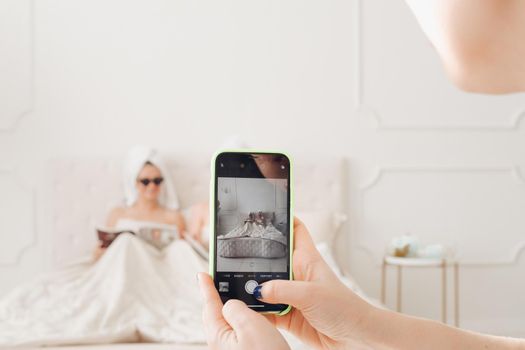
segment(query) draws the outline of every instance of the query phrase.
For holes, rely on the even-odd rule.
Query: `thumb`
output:
[[[239,300],[231,299],[224,304],[222,311],[224,318],[233,329],[238,337],[251,336],[260,337],[260,332],[266,327],[271,326],[271,323],[264,317],[248,307],[245,303]]]
[[[308,309],[315,303],[318,297],[315,295],[317,288],[315,284],[311,282],[301,281],[277,280],[270,280],[256,287],[253,295],[258,299],[264,302],[274,304],[285,304],[290,305],[300,310]]]

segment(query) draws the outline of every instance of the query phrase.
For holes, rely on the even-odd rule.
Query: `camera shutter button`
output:
[[[254,280],[250,280],[245,283],[245,289],[248,294],[253,294],[255,287],[256,287],[258,286],[258,282]]]

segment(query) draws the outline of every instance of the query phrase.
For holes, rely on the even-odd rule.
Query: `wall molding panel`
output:
[[[3,232],[0,236],[0,267],[15,267],[19,266],[25,253],[38,244],[36,225],[37,221],[36,216],[36,190],[31,186],[26,183],[14,168],[5,167],[0,169],[0,187],[3,194],[0,198],[0,214]]]
[[[0,99],[2,103],[0,107],[0,132],[12,132],[16,129],[21,119],[33,112],[35,95],[34,41],[35,33],[34,0],[3,0],[0,4],[0,53],[0,77]]]
[[[356,112],[370,122],[373,128],[378,130],[395,131],[485,131],[515,131],[519,129],[522,121],[525,117],[525,105],[523,97],[520,99],[515,96],[507,97],[491,97],[484,100],[462,92],[454,88],[455,91],[447,91],[453,89],[451,83],[446,79],[437,86],[444,90],[440,93],[448,97],[454,98],[461,103],[462,99],[473,98],[472,106],[462,106],[458,109],[453,109],[452,113],[458,116],[451,122],[444,122],[436,119],[422,124],[419,120],[422,115],[430,115],[435,108],[447,114],[443,103],[430,99],[434,104],[428,104],[417,112],[410,108],[402,109],[403,113],[409,113],[416,114],[411,118],[419,121],[415,122],[397,121],[392,120],[392,115],[397,113],[389,109],[387,112],[380,112],[377,107],[365,100],[366,90],[365,86],[366,76],[364,67],[365,63],[370,61],[366,55],[365,44],[365,31],[364,26],[366,19],[364,12],[365,3],[372,4],[377,0],[356,0],[354,13],[355,33],[354,39],[356,44],[355,57],[355,94]],[[479,106],[475,106],[475,102],[489,105],[493,103],[507,109],[509,104],[504,99],[512,99],[517,106],[512,108],[502,116],[496,113],[490,118],[494,120],[483,123],[477,121],[465,122],[458,122],[455,120],[461,120],[462,116],[478,114],[480,110]],[[397,98],[405,98],[409,107],[412,102],[412,97],[402,94]],[[408,65],[404,67],[392,67],[391,71],[409,69],[408,63],[404,62]],[[420,99],[424,90],[413,88]],[[444,75],[442,67],[437,66],[435,70]],[[402,55],[404,50],[395,51],[395,55]],[[388,59],[383,59],[380,63],[388,65]],[[407,57],[407,62],[415,53],[411,52]],[[427,91],[434,91],[437,84],[432,84],[432,88]],[[390,3],[384,3],[390,6],[398,6]],[[428,48],[427,51],[434,51],[434,48]],[[404,11],[411,12],[407,7]],[[404,34],[398,37],[405,38]],[[495,108],[498,113],[501,111]],[[437,56],[435,52],[431,54]],[[406,86],[411,86],[409,82]]]
[[[520,220],[520,209],[525,209],[525,179],[521,170],[518,166],[503,167],[499,166],[485,167],[384,166],[378,168],[374,175],[359,188],[357,221],[354,238],[357,243],[357,249],[366,252],[375,263],[379,264],[389,239],[406,233],[415,234],[426,244],[437,243],[470,247],[475,243],[478,248],[455,252],[462,265],[481,266],[514,265],[518,262],[525,248],[525,239],[521,238],[521,232],[525,232],[525,220]],[[486,220],[494,223],[492,227],[486,227],[478,222]],[[438,236],[446,236],[446,242],[432,241]],[[503,242],[500,236],[507,236],[511,234],[513,238]],[[457,240],[460,234],[464,236],[465,242]],[[420,217],[410,217],[411,212]],[[440,221],[441,215],[446,224]],[[502,206],[501,211],[497,210],[498,206]],[[424,193],[428,189],[427,198]],[[375,210],[375,215],[369,212]]]

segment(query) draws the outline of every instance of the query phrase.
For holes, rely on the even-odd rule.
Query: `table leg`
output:
[[[447,266],[445,260],[443,260],[442,265],[442,317],[442,322],[446,324],[447,322],[447,274],[446,276],[447,270]]]
[[[402,307],[402,266],[398,265],[397,270],[397,306],[396,310],[401,313]]]
[[[459,327],[459,264],[455,262],[454,267],[454,295],[455,293],[454,300],[455,311],[454,314],[455,318],[454,322],[456,327]]]
[[[386,303],[386,262],[387,261],[383,260],[381,278],[381,301],[384,306]]]

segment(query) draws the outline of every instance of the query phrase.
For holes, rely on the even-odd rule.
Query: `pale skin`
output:
[[[525,0],[405,0],[416,17],[422,29],[434,46],[442,61],[446,72],[452,81],[460,88],[467,91],[494,94],[499,94],[525,91]]]
[[[209,206],[208,202],[204,202],[196,204],[191,207],[190,215],[190,219],[188,225],[187,234],[197,241],[204,245],[208,242],[203,238],[202,233],[203,229],[209,224]]]
[[[296,281],[275,280],[263,283],[261,291],[262,301],[270,303],[280,303],[293,305],[292,311],[285,316],[263,315],[251,310],[240,300],[230,300],[223,305],[210,276],[204,273],[198,273],[198,279],[204,300],[203,319],[210,349],[216,350],[237,349],[264,350],[268,349],[279,350],[289,349],[288,344],[275,327],[289,331],[314,349],[405,349],[409,350],[476,349],[525,349],[525,341],[521,340],[480,334],[451,327],[438,322],[412,317],[370,305],[341,283],[319,254],[305,226],[297,218],[294,222],[295,248],[293,256],[293,270]]]
[[[137,201],[131,206],[127,207],[118,207],[111,210],[107,220],[106,226],[109,228],[114,228],[119,219],[130,219],[142,221],[149,221],[164,224],[174,225],[178,228],[179,232],[183,233],[185,228],[184,219],[179,211],[166,208],[160,205],[158,201],[162,184],[156,186],[152,181],[146,186],[139,181],[141,179],[153,179],[157,177],[162,177],[160,170],[155,166],[147,163],[138,174],[136,184],[138,195]],[[94,253],[95,260],[101,257],[107,248],[103,248],[96,246]]]

